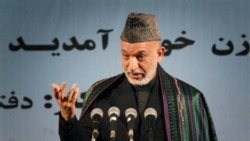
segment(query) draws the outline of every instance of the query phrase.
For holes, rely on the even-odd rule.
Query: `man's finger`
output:
[[[67,101],[71,103],[72,102],[74,102],[74,96],[77,91],[77,89],[79,89],[77,86],[77,84],[73,84],[69,92],[67,97]]]
[[[59,93],[60,99],[63,100],[64,100],[64,94],[66,87],[66,83],[67,82],[63,81],[60,86]]]
[[[51,84],[52,90],[56,99],[59,99],[60,95],[59,97],[59,90],[60,88],[57,84],[53,83]]]
[[[70,102],[71,102],[75,103],[79,94],[79,88],[77,87],[74,92],[73,94]]]

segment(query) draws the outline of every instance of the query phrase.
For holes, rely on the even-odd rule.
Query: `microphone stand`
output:
[[[134,134],[133,129],[129,129],[128,133],[129,137],[129,141],[135,141],[133,140]]]
[[[97,139],[99,135],[99,133],[98,129],[99,131],[100,121],[103,116],[103,112],[102,109],[98,108],[96,108],[92,110],[90,114],[90,116],[92,120],[92,126],[93,128],[91,141],[96,141],[96,139]]]
[[[112,106],[114,107],[110,107],[108,111],[108,115],[110,118],[110,141],[115,141],[116,135],[116,127],[117,129],[116,125],[117,127],[116,123],[117,119],[120,115],[120,111],[118,107]]]
[[[154,128],[155,120],[157,117],[157,111],[153,108],[147,108],[144,113],[144,117],[147,119],[148,123],[148,141],[153,141],[154,135]]]
[[[127,124],[129,131],[128,129],[128,133],[129,141],[133,141],[134,135],[134,131],[135,121],[137,117],[137,111],[133,108],[128,108],[127,110],[126,108],[125,115],[127,119]]]
[[[152,129],[149,129],[148,134],[149,136],[148,141],[153,141],[153,135],[154,133]]]
[[[99,134],[98,130],[94,129],[92,133],[92,136],[91,141],[96,141],[96,140],[99,135]]]

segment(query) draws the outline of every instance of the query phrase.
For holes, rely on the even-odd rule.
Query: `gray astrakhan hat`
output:
[[[127,18],[123,31],[120,37],[121,40],[132,43],[148,41],[154,41],[161,40],[156,16],[151,14],[139,13],[130,13]]]

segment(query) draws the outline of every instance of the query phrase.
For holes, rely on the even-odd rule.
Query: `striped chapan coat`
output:
[[[205,99],[203,95],[199,90],[188,84],[166,73],[160,65],[158,65],[158,76],[160,84],[164,114],[165,128],[166,133],[165,134],[168,141],[218,141],[211,115],[207,104]],[[124,74],[119,74],[119,75],[106,79],[96,82],[98,83],[93,84],[91,88],[87,91],[84,104],[80,118],[81,119],[97,98],[101,95],[104,90],[109,88],[118,81],[122,77],[124,77]]]

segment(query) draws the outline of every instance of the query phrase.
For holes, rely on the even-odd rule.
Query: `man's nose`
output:
[[[128,70],[133,71],[135,71],[138,67],[138,59],[137,61],[136,57],[131,57],[129,60],[128,66]]]

